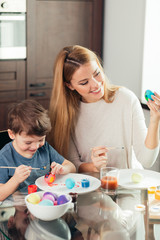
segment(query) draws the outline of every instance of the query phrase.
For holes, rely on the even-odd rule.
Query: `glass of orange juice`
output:
[[[101,186],[101,190],[108,194],[112,195],[115,194],[118,187],[118,168],[112,167],[104,167],[100,169],[100,174]]]

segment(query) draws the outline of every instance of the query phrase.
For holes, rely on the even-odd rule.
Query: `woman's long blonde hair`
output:
[[[73,91],[68,88],[66,83],[70,83],[73,75],[78,68],[83,65],[91,61],[95,60],[102,71],[103,71],[100,61],[97,56],[94,52],[84,47],[77,45],[73,45],[75,46],[71,46],[63,48],[58,55],[55,62],[54,68],[53,87],[50,101],[49,114],[51,121],[52,129],[47,139],[52,146],[62,155],[66,158],[68,157],[68,149],[69,145],[70,135],[74,133],[75,126],[79,111],[79,105],[81,100],[81,96],[75,90]],[[113,102],[116,90],[120,87],[109,84],[108,79],[106,79],[105,86],[104,95],[103,97],[106,102]]]

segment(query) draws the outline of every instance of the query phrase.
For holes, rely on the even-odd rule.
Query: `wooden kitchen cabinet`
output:
[[[59,51],[65,46],[77,44],[87,47],[93,50],[101,56],[102,49],[103,5],[103,0],[93,0],[87,1],[81,0],[63,1],[59,0],[55,1],[51,0],[28,0],[27,3],[27,86],[27,97],[37,99],[43,101],[44,98],[45,107],[49,102],[52,85],[53,73],[53,67],[55,59]],[[48,91],[47,96],[43,91]],[[36,95],[35,91],[38,91]]]
[[[0,61],[0,130],[8,129],[7,120],[8,106],[13,102],[20,101],[24,99],[34,99],[41,103],[46,108],[48,108],[52,88],[53,70],[54,61],[59,51],[65,46],[77,44],[90,48],[94,51],[101,57],[102,51],[102,39],[103,17],[103,8],[104,0],[56,0],[27,0],[26,28],[27,30],[27,58],[23,60],[6,60]]]
[[[50,97],[51,93],[51,89],[37,89],[33,90],[28,90],[27,93],[27,98],[30,99],[34,99],[36,100],[41,104],[47,109],[48,107],[48,103],[49,103],[48,101]]]
[[[0,131],[8,129],[8,121],[7,117],[8,113],[8,109],[10,105],[11,104],[15,102],[17,102],[25,99],[25,90],[18,90],[14,91],[0,91]]]
[[[25,64],[26,64],[25,60],[15,60],[9,61],[5,60],[7,61],[0,61],[0,92],[5,91],[22,90],[26,89],[25,88]]]
[[[8,128],[7,118],[8,110],[9,105],[14,102],[20,101],[24,99],[25,99],[25,81],[26,77],[25,72],[25,64],[26,64],[25,60],[15,60],[9,61],[5,60],[7,61],[0,61],[0,130],[4,130]]]

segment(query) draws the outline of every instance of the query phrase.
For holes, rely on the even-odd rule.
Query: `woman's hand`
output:
[[[153,149],[157,147],[159,143],[159,132],[160,114],[160,95],[159,95],[155,92],[154,91],[155,97],[153,94],[152,97],[153,101],[149,99],[148,104],[147,104],[150,110],[150,120],[148,128],[147,135],[145,141],[145,146],[150,149]]]
[[[98,170],[100,170],[101,167],[105,167],[107,164],[107,151],[108,153],[107,147],[103,146],[98,146],[100,147],[96,147],[92,148],[91,157],[91,159],[94,165],[97,169]]]
[[[31,172],[31,168],[32,170],[31,166],[21,165],[17,167],[13,176],[13,177],[14,178],[19,185],[21,183],[24,182],[24,180],[28,178]]]
[[[152,99],[155,101],[150,100],[149,98],[148,103],[149,104],[147,104],[150,110],[150,113],[151,121],[155,122],[156,121],[160,121],[160,95],[159,95],[155,92],[154,91],[155,96],[153,95],[152,94]]]

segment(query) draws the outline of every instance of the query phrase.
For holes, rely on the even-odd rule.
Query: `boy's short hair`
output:
[[[48,111],[47,110],[43,108],[43,106],[36,101],[34,100],[25,100],[18,103],[15,103],[10,106],[8,114],[8,119],[9,129],[11,129],[15,134],[17,133],[21,134],[22,130],[23,131],[28,135],[44,136],[45,135],[49,133],[51,129],[51,124],[50,119],[48,115]]]

